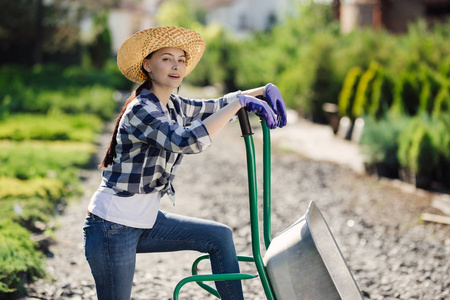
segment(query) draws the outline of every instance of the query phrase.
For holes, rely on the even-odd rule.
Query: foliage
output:
[[[361,150],[365,155],[366,162],[370,165],[381,163],[387,164],[390,168],[398,168],[399,164],[397,156],[398,149],[398,145],[397,141],[400,134],[408,123],[408,119],[395,119],[389,116],[387,116],[379,120],[376,120],[372,118],[366,118],[364,129],[360,142],[361,146]]]
[[[450,83],[447,82],[447,83],[442,86],[440,90],[435,99],[435,102],[432,114],[434,117],[438,118],[442,115],[447,115],[447,117],[450,113]]]
[[[372,118],[378,120],[382,118],[387,113],[393,102],[393,93],[394,85],[392,77],[382,68],[380,68],[377,73],[373,81],[371,94],[370,105],[367,114]]]
[[[0,229],[0,298],[13,298],[23,293],[25,283],[43,275],[42,254],[29,239],[30,231],[40,232],[68,199],[81,193],[79,169],[88,165],[96,149],[93,143],[101,130],[103,121],[112,117],[116,106],[113,96],[113,91],[124,82],[122,75],[118,76],[117,68],[107,64],[103,70],[94,70],[83,67],[63,67],[56,65],[47,65],[31,67],[6,65],[0,67],[0,166],[0,204],[2,208],[0,215],[1,224]]]
[[[4,176],[13,177],[21,179],[29,179],[39,177],[48,177],[57,178],[67,184],[76,181],[77,174],[76,168],[85,167],[89,162],[91,157],[95,151],[95,147],[91,143],[71,142],[38,142],[32,141],[16,142],[4,141],[0,143],[0,163],[3,167],[0,171],[0,176]]]
[[[0,222],[0,296],[8,294],[23,295],[25,291],[24,285],[26,281],[31,281],[36,277],[40,277],[44,274],[43,263],[43,256],[35,250],[36,244],[29,239],[30,232],[21,226],[8,220],[2,219]]]
[[[345,116],[352,117],[352,109],[356,92],[357,86],[361,76],[362,72],[360,67],[355,66],[350,69],[344,81],[342,90],[339,96],[338,107],[340,116]]]
[[[100,118],[94,115],[81,114],[69,115],[56,113],[47,115],[21,114],[14,114],[14,116],[0,121],[0,140],[7,139],[18,141],[25,140],[68,140],[86,142],[94,142],[98,134],[102,129],[102,122]]]
[[[192,28],[192,24],[197,22],[204,23],[205,12],[200,5],[195,2],[190,1],[186,0],[168,0],[170,1],[165,1],[160,5],[158,9],[158,13],[156,17],[157,24],[160,26],[177,26],[187,28]]]
[[[92,34],[91,41],[87,47],[91,63],[96,69],[102,69],[105,65],[111,55],[112,40],[110,32],[108,26],[108,14],[105,12],[103,12],[98,14],[93,17],[93,21],[94,25]]]
[[[371,106],[370,100],[371,100],[370,94],[372,93],[372,86],[375,78],[379,69],[380,69],[380,65],[376,62],[372,62],[369,67],[368,70],[363,73],[361,77],[356,90],[354,104],[352,108],[352,115],[357,118],[357,117],[361,117],[368,114],[369,109]]]
[[[64,63],[77,63],[80,59],[83,42],[80,32],[80,20],[88,16],[100,13],[117,1],[105,0],[90,1],[84,0],[75,1],[67,0],[41,1],[35,0],[24,0],[20,1],[2,1],[2,8],[0,15],[1,22],[0,27],[0,42],[2,46],[0,50],[0,64],[9,63],[15,63],[36,65],[50,61]]]
[[[0,66],[0,96],[1,118],[11,113],[22,112],[47,113],[51,111],[59,111],[67,113],[89,113],[96,114],[105,119],[111,118],[115,112],[116,103],[113,98],[113,89],[127,90],[132,86],[118,70],[113,62],[108,62],[103,71],[80,67],[64,67],[57,65],[51,65],[37,66],[30,68],[24,66],[8,65]]]
[[[404,131],[400,134],[398,142],[399,146],[398,151],[398,157],[401,166],[417,174],[426,175],[430,175],[437,170],[438,160],[436,138],[435,140],[436,135],[433,134],[435,121],[430,119],[428,116],[422,114],[410,119],[412,120]]]
[[[421,83],[416,73],[405,71],[400,73],[399,79],[396,83],[394,89],[394,100],[391,110],[392,108],[393,113],[400,114],[406,114],[412,116],[414,116],[418,111],[420,103],[420,99]]]

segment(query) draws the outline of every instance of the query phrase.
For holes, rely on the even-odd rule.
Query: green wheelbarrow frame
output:
[[[270,131],[266,123],[262,120],[263,145],[263,233],[265,252],[264,260],[261,254],[259,227],[257,186],[256,173],[255,152],[251,129],[246,110],[241,109],[238,114],[240,124],[246,147],[249,195],[249,201],[252,251],[253,256],[238,256],[238,261],[251,262],[255,264],[258,274],[219,274],[197,275],[197,267],[199,262],[209,258],[208,254],[204,255],[195,260],[192,269],[192,276],[186,278],[179,282],[174,291],[174,300],[178,300],[181,287],[189,282],[195,282],[201,287],[218,298],[221,298],[215,289],[204,283],[206,281],[244,280],[259,277],[267,299],[272,300],[310,299],[317,300],[334,300],[340,299],[351,300],[362,299],[362,295],[326,222],[317,206],[311,201],[306,214],[274,238],[272,243],[271,232],[271,154]]]
[[[220,299],[218,291],[203,282],[206,281],[218,281],[241,280],[253,279],[259,277],[265,292],[267,299],[271,300],[275,299],[263,261],[260,245],[258,207],[255,154],[253,135],[247,113],[243,108],[238,111],[239,120],[243,137],[245,142],[246,150],[248,178],[250,216],[251,232],[251,240],[253,256],[238,256],[238,261],[245,262],[253,262],[256,266],[258,274],[235,273],[229,274],[217,274],[197,275],[199,261],[209,259],[209,255],[205,255],[201,256],[194,261],[192,268],[192,275],[181,280],[174,289],[173,300],[179,300],[179,292],[184,285],[190,282],[195,282],[206,291]],[[271,169],[271,153],[270,130],[264,121],[261,121],[263,133],[263,229],[264,243],[266,251],[271,242]]]

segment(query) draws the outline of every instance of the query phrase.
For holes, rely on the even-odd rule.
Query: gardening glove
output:
[[[264,101],[259,99],[252,96],[244,95],[238,95],[239,100],[242,107],[246,108],[247,111],[254,113],[265,121],[267,125],[270,129],[275,129],[277,126],[276,116],[274,112],[269,105]]]
[[[277,116],[277,124],[280,128],[286,125],[287,123],[286,108],[280,92],[278,88],[274,85],[271,83],[269,83],[265,86],[264,91],[264,96],[268,101],[274,112]]]

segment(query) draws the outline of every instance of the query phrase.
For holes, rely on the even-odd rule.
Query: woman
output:
[[[202,37],[194,31],[177,27],[157,27],[138,32],[125,41],[119,51],[117,59],[119,69],[131,81],[141,84],[127,101],[117,119],[110,146],[100,167],[104,168],[100,186],[90,201],[84,227],[84,237],[85,253],[95,280],[98,299],[130,299],[135,266],[136,253],[142,253],[193,250],[209,253],[213,273],[239,273],[239,268],[231,231],[227,226],[214,222],[159,211],[160,198],[166,194],[174,201],[175,191],[172,184],[176,169],[185,153],[200,153],[211,144],[211,139],[243,107],[261,117],[271,129],[284,126],[286,122],[285,106],[278,90],[273,84],[251,90],[232,93],[216,100],[203,101],[186,99],[171,93],[181,85],[183,78],[193,70],[203,54],[205,43]],[[243,299],[241,281],[216,282],[217,289],[222,299]],[[272,108],[265,102],[254,97],[260,95],[266,95]]]

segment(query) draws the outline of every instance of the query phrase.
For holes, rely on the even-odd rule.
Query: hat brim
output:
[[[205,42],[202,36],[198,33],[194,31],[180,27],[170,26],[156,27],[140,31],[134,34],[125,41],[120,48],[117,57],[117,64],[119,69],[125,77],[134,82],[141,84],[147,80],[147,76],[142,70],[142,65],[143,59],[153,52],[166,47],[178,48],[184,50],[186,54],[186,76],[193,70],[201,58],[205,48]]]

